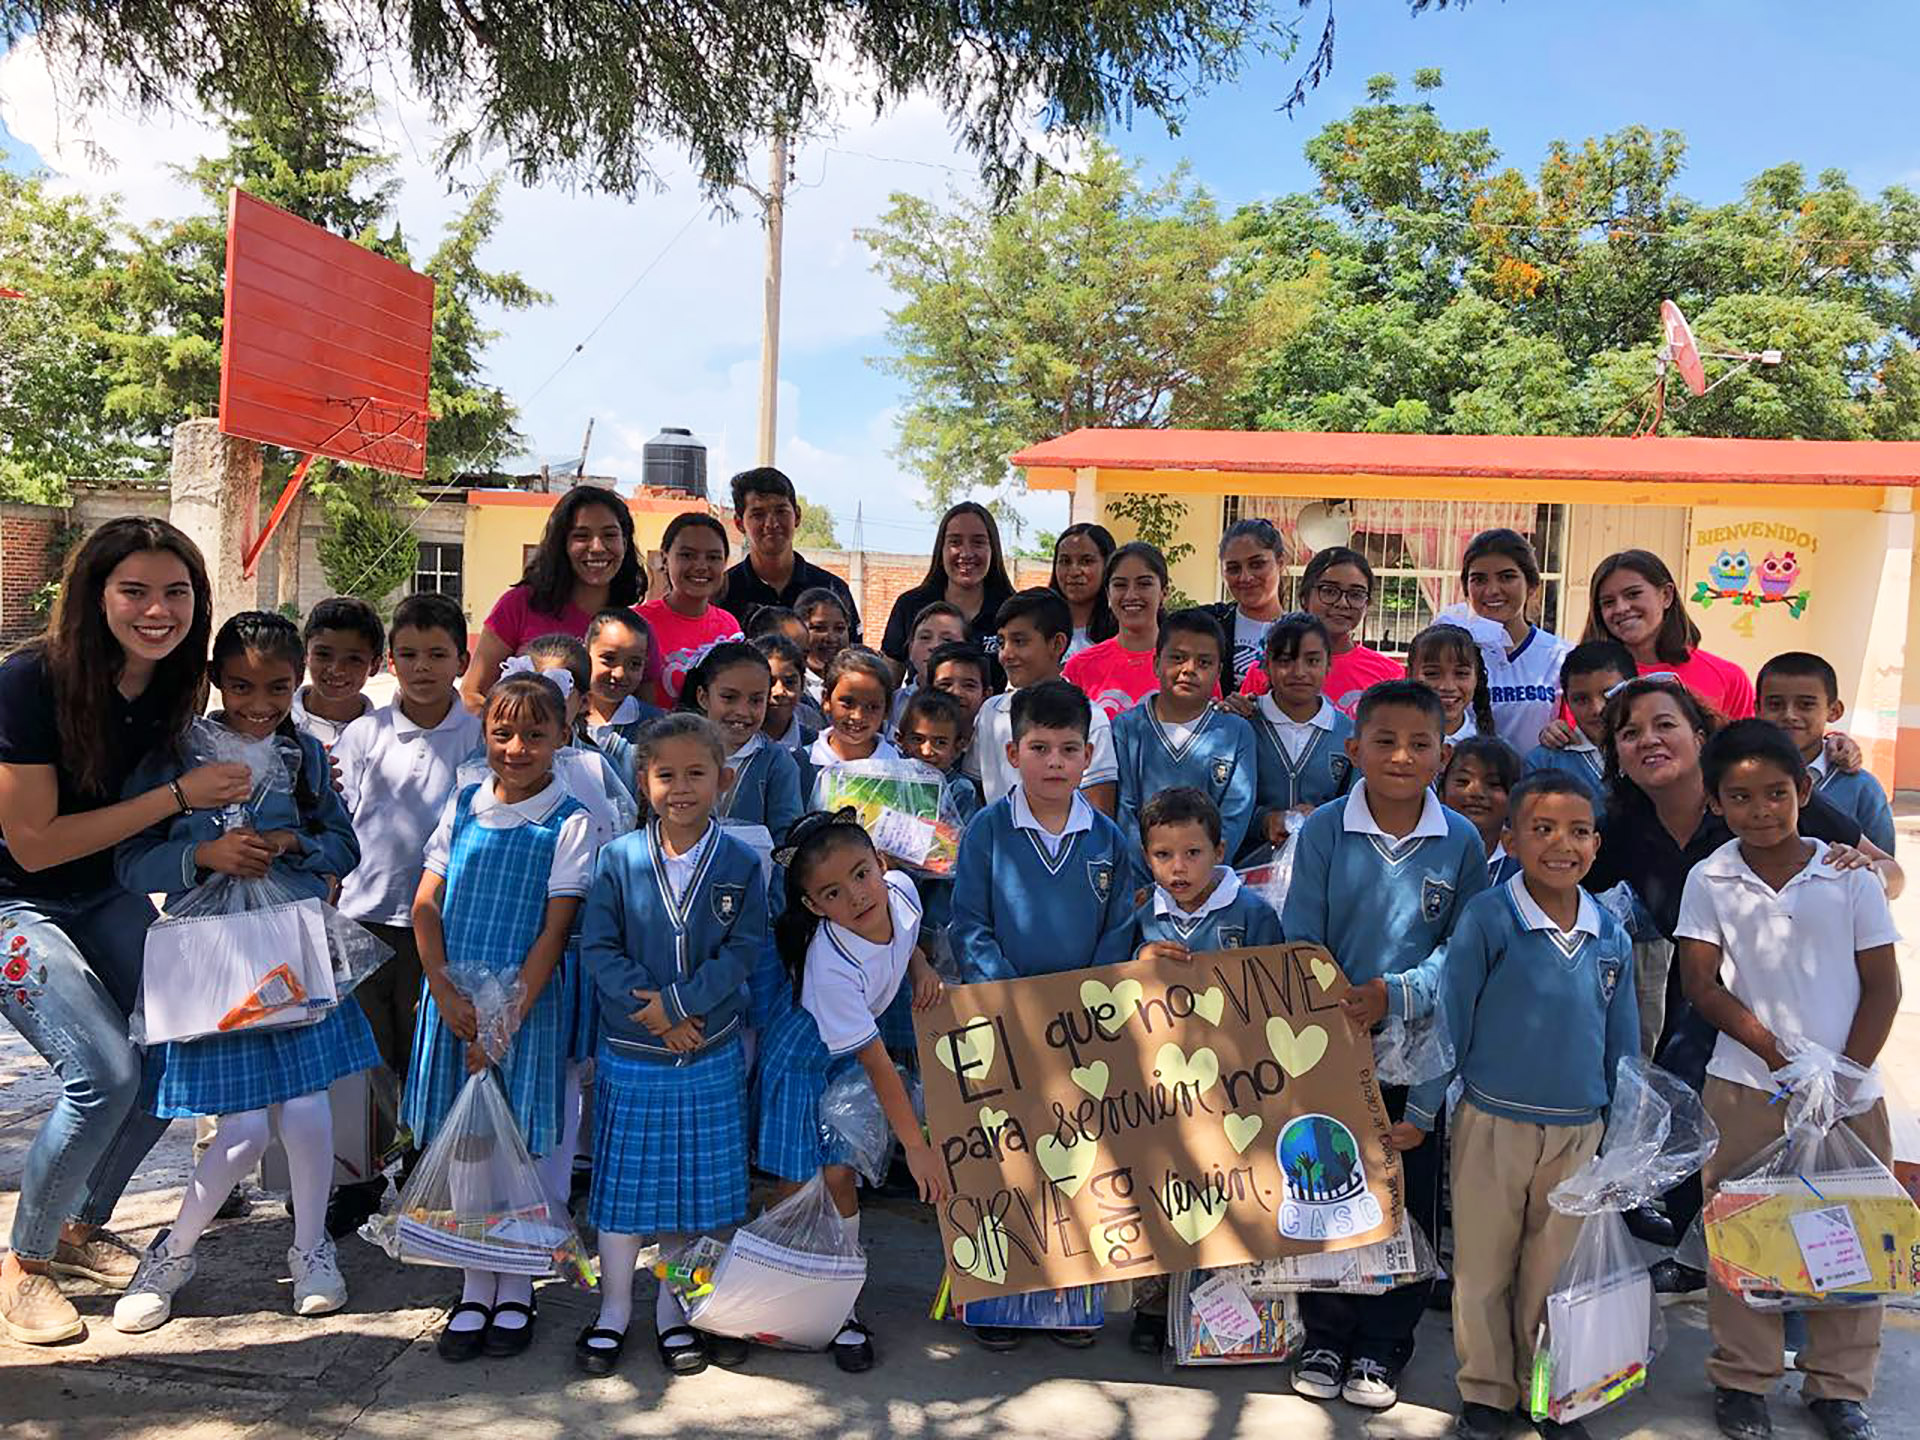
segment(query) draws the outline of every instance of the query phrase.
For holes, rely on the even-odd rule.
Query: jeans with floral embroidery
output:
[[[66,1220],[105,1225],[136,1168],[168,1125],[144,1112],[140,1104],[142,1053],[128,1038],[128,1018],[137,999],[146,932],[156,917],[148,898],[115,888],[73,898],[0,898],[0,1014],[50,1063],[63,1087],[27,1154],[11,1241],[15,1256],[30,1261],[51,1259]]]

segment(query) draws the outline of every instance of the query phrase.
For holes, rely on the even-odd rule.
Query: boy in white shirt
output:
[[[1019,774],[1009,757],[1013,742],[1011,711],[1013,697],[1021,689],[1061,677],[1063,659],[1072,634],[1071,612],[1060,594],[1043,587],[1017,592],[1004,601],[995,617],[1001,645],[998,658],[1008,680],[1005,692],[984,699],[975,718],[972,745],[964,768],[980,782],[986,805],[1004,798],[1018,784]],[[1096,704],[1088,737],[1088,760],[1079,791],[1095,808],[1110,816],[1116,811],[1118,773],[1109,719]]]
[[[383,1061],[402,1079],[408,1072],[422,972],[411,920],[411,906],[421,878],[425,849],[455,788],[458,767],[482,748],[480,720],[461,705],[455,685],[467,666],[467,628],[460,607],[445,595],[423,594],[407,597],[396,609],[387,643],[397,686],[393,701],[345,727],[332,753],[363,861],[343,882],[337,908],[359,922],[394,951],[393,957],[353,992],[369,1020]],[[357,1207],[377,1208],[384,1182],[370,1182],[342,1189],[333,1206],[343,1226]],[[376,1150],[384,1148],[391,1136],[378,1136]]]
[[[1894,947],[1897,937],[1881,882],[1858,852],[1800,837],[1797,817],[1813,786],[1800,752],[1783,731],[1765,720],[1743,720],[1723,729],[1706,745],[1701,764],[1710,803],[1737,837],[1696,866],[1687,880],[1675,935],[1687,998],[1720,1033],[1702,1096],[1722,1138],[1702,1177],[1709,1195],[1783,1133],[1785,1107],[1777,1103],[1771,1072],[1781,1068],[1799,1042],[1812,1042],[1871,1069],[1889,1034],[1902,992]],[[1782,1315],[1755,1309],[1716,1284],[1710,1286],[1708,1315],[1713,1344],[1707,1363],[1719,1429],[1731,1440],[1766,1440],[1772,1433],[1765,1397],[1784,1372]],[[1861,1305],[1806,1311],[1807,1341],[1797,1354],[1803,1394],[1831,1440],[1873,1440],[1867,1410],[1880,1348],[1881,1308]],[[1892,1155],[1885,1101],[1845,1121],[1884,1164]]]

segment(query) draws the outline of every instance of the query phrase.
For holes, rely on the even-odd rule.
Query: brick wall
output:
[[[46,618],[34,611],[32,602],[39,589],[58,576],[54,573],[56,541],[66,522],[64,512],[54,507],[12,503],[0,505],[0,645],[9,648],[42,632]]]
[[[805,558],[849,582],[861,612],[866,641],[877,647],[898,596],[920,584],[926,574],[929,559],[925,553],[823,551],[807,551]],[[1017,559],[1010,564],[1015,589],[1044,585],[1051,575],[1049,562]],[[861,583],[854,585],[855,561],[860,561]]]

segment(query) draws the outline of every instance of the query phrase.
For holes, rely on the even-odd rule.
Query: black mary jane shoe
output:
[[[711,1363],[723,1369],[734,1370],[741,1368],[747,1363],[750,1353],[750,1343],[742,1338],[702,1332],[705,1346]]]
[[[1068,1349],[1086,1349],[1094,1345],[1098,1334],[1097,1330],[1082,1328],[1071,1328],[1067,1329],[1049,1329],[1044,1332],[1054,1343]]]
[[[626,1339],[625,1332],[590,1326],[581,1331],[576,1339],[574,1347],[577,1368],[587,1376],[601,1377],[612,1375],[620,1366]]]
[[[491,1309],[487,1306],[473,1301],[461,1301],[452,1308],[447,1321],[435,1342],[436,1352],[442,1359],[451,1363],[462,1363],[477,1358],[483,1353],[488,1329],[486,1325],[467,1330],[454,1330],[451,1323],[465,1312],[491,1319]]]
[[[705,1337],[691,1326],[678,1325],[659,1333],[656,1343],[661,1363],[674,1376],[688,1376],[700,1373],[708,1368],[709,1358]],[[683,1344],[669,1344],[676,1340],[686,1340]]]
[[[484,1354],[491,1358],[510,1358],[524,1353],[532,1344],[536,1327],[537,1311],[533,1305],[512,1301],[504,1301],[493,1306],[492,1317],[484,1333]],[[501,1327],[496,1323],[497,1317],[504,1313],[519,1314],[525,1318],[525,1324],[515,1327]]]
[[[850,1343],[837,1336],[831,1347],[836,1365],[841,1371],[851,1374],[863,1373],[871,1369],[876,1361],[871,1332],[862,1322],[849,1318],[842,1328],[841,1337],[851,1333],[860,1338]]]

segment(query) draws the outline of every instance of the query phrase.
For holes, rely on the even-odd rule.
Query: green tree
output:
[[[725,195],[754,142],[840,104],[882,110],[913,94],[932,94],[1000,190],[1009,191],[1032,159],[1026,137],[1035,113],[1059,130],[1093,132],[1149,114],[1175,127],[1194,95],[1237,76],[1247,59],[1292,49],[1300,0],[1117,0],[1095,7],[1017,0],[986,6],[955,0],[688,0],[670,13],[645,4],[512,5],[460,0],[315,0],[294,4],[238,0],[0,0],[0,49],[30,34],[78,74],[82,100],[125,86],[144,105],[190,96],[214,107],[256,111],[302,89],[309,75],[334,79],[386,45],[402,50],[411,81],[456,129],[451,157],[504,143],[522,179],[557,176],[624,193],[657,184],[667,155],[688,155],[712,193]],[[835,76],[865,76],[850,92]],[[1331,58],[1315,56],[1315,79]]]
[[[799,498],[802,516],[793,541],[795,548],[804,552],[808,550],[838,550],[840,546],[837,536],[835,518],[830,508],[801,494]]]
[[[1018,531],[1018,516],[1006,503],[1009,454],[1031,440],[1082,426],[1153,426],[1214,421],[1239,381],[1246,356],[1286,331],[1303,311],[1311,280],[1252,291],[1233,282],[1234,230],[1182,171],[1149,188],[1113,150],[1097,145],[1080,174],[1049,176],[1004,211],[965,197],[946,206],[899,194],[877,228],[860,233],[901,302],[889,313],[895,354],[879,363],[908,384],[897,454],[920,474],[936,512],[964,495],[985,496]]]

